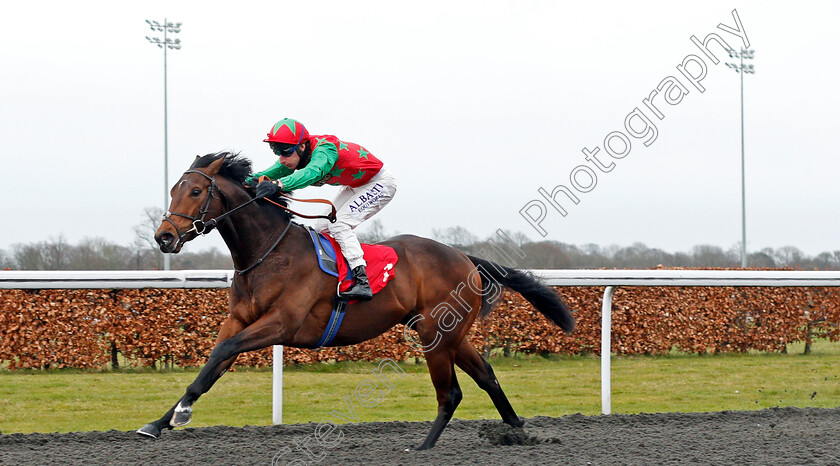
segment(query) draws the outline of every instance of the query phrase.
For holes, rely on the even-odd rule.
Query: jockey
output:
[[[360,244],[353,229],[375,214],[391,201],[396,191],[395,179],[377,158],[360,145],[340,140],[332,135],[311,136],[302,123],[293,119],[285,118],[274,125],[265,140],[279,159],[268,169],[253,174],[249,180],[251,183],[264,175],[271,179],[258,183],[256,190],[256,198],[274,195],[281,191],[291,191],[309,186],[338,185],[343,186],[334,202],[337,211],[335,223],[322,220],[315,228],[319,231],[327,230],[338,243],[353,272],[355,279],[354,286],[340,295],[341,299],[356,300],[372,300],[372,294],[365,268],[366,264]]]

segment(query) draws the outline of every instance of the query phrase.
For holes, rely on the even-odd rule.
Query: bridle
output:
[[[168,210],[162,215],[162,221],[169,222],[178,235],[176,246],[183,241],[185,236],[192,232],[202,236],[211,231],[212,226],[208,228],[205,218],[209,210],[209,205],[213,198],[221,199],[213,194],[214,189],[218,189],[219,193],[223,196],[221,189],[215,184],[215,178],[197,170],[187,170],[184,174],[196,173],[202,176],[209,180],[210,184],[207,190],[207,194],[198,212],[194,215],[172,212]],[[172,215],[183,217],[192,221],[192,228],[182,233],[176,224],[171,220]],[[220,217],[211,220],[213,227]],[[253,201],[253,200],[242,205],[242,207]],[[224,216],[234,211],[228,211]]]
[[[307,215],[301,214],[279,203],[267,198],[254,198],[212,219],[205,221],[212,199],[224,200],[226,196],[215,182],[215,176],[210,176],[203,172],[191,169],[184,172],[184,174],[198,174],[210,181],[205,198],[198,212],[194,215],[190,215],[167,210],[162,217],[162,221],[168,221],[178,235],[175,246],[183,242],[185,237],[193,232],[200,236],[204,236],[217,226],[220,221],[239,210],[260,199],[264,199],[294,215],[309,219],[323,218],[328,220],[333,224],[336,220],[336,208],[330,201],[322,199],[295,199],[283,193],[279,194],[288,199],[300,202],[323,203],[330,205],[332,211],[327,215]],[[257,266],[277,247],[288,231],[293,222],[289,221],[285,229],[263,256],[250,266],[240,270],[235,271],[240,274],[245,274]],[[192,220],[192,228],[182,232],[170,217],[174,215]],[[220,198],[214,194],[214,190],[218,191]]]

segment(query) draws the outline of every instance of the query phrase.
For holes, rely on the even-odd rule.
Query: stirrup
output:
[[[344,300],[357,300],[368,301],[372,299],[373,297],[372,291],[369,286],[366,287],[360,284],[355,284],[353,287],[346,291],[338,293],[338,298]],[[353,294],[355,293],[362,293],[360,294]]]

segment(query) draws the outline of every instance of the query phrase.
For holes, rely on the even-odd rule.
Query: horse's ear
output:
[[[201,157],[202,156],[197,155],[190,167],[190,169],[192,169],[196,168],[196,166]]]
[[[225,156],[219,158],[210,164],[207,168],[207,174],[211,176],[211,177],[216,175],[220,169],[225,160]]]

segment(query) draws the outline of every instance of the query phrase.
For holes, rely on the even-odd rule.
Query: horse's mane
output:
[[[251,196],[255,196],[255,186],[246,186],[245,182],[252,174],[252,164],[250,160],[242,156],[237,152],[222,151],[198,157],[193,163],[190,168],[205,168],[218,159],[224,157],[225,159],[217,174],[236,183],[248,192]],[[274,201],[288,207],[288,200],[282,197],[271,199]],[[293,217],[288,212],[283,211],[288,218]]]
[[[214,152],[197,158],[190,168],[205,168],[218,159],[224,157],[225,161],[219,171],[218,174],[244,187],[245,180],[251,175],[252,165],[250,160],[244,157],[240,156],[240,154],[227,151]]]

